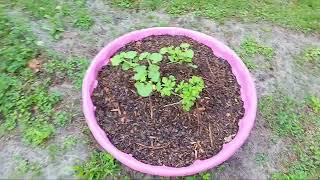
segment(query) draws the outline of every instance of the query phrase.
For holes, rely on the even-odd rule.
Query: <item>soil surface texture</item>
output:
[[[152,96],[145,98],[139,97],[134,88],[133,71],[124,71],[119,67],[105,66],[100,72],[98,76],[98,86],[95,90],[93,96],[93,101],[96,107],[96,115],[100,126],[104,129],[111,141],[117,148],[126,153],[131,154],[137,159],[145,163],[155,165],[164,165],[172,167],[179,167],[188,166],[198,159],[206,159],[211,157],[218,153],[221,149],[223,144],[231,140],[238,130],[238,122],[243,116],[244,112],[243,103],[240,96],[240,88],[234,76],[231,71],[231,67],[225,60],[215,57],[210,48],[191,39],[183,36],[175,36],[164,35],[160,36],[150,36],[138,41],[132,42],[120,49],[117,53],[125,51],[150,52],[157,52],[163,47],[174,46],[178,46],[182,43],[190,43],[195,54],[192,62],[198,66],[197,69],[189,67],[184,64],[170,64],[166,56],[160,65],[161,76],[166,76],[173,75],[177,78],[177,82],[189,79],[193,75],[201,76],[205,81],[206,86],[196,104],[189,112],[184,112],[177,96],[161,97],[159,93],[154,92]]]

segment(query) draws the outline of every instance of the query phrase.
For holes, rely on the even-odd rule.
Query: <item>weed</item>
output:
[[[56,59],[50,61],[44,64],[44,68],[45,72],[49,74],[52,78],[57,77],[63,78],[66,77],[70,78],[73,83],[74,83],[75,87],[79,89],[81,86],[83,77],[86,70],[89,64],[89,61],[85,59],[81,58],[71,58],[64,61]]]
[[[317,113],[320,113],[320,98],[319,98],[315,96],[311,96],[307,99],[309,99],[309,103],[313,111]]]
[[[82,29],[88,29],[92,26],[94,22],[90,15],[85,7],[85,1],[81,0],[82,1],[70,1],[63,3],[58,2],[60,1],[52,0],[49,1],[45,0],[34,1],[24,0],[15,0],[14,3],[16,5],[24,8],[33,15],[37,18],[41,19],[45,19],[49,21],[50,27],[43,27],[49,31],[53,38],[57,40],[61,38],[62,34],[64,31],[67,17],[72,17],[76,20],[73,22],[75,27]]]
[[[74,26],[79,28],[87,30],[88,29],[94,24],[94,22],[90,15],[86,14],[80,14],[74,22]]]
[[[225,165],[221,165],[216,168],[217,172],[220,172],[221,173],[225,171],[226,167]]]
[[[208,173],[201,173],[200,175],[202,179],[203,180],[210,180],[211,178],[211,174],[207,172]]]
[[[244,58],[243,60],[245,65],[246,65],[247,68],[253,70],[257,68],[257,66],[251,58]]]
[[[54,161],[55,160],[57,156],[60,151],[60,147],[58,145],[54,144],[50,144],[48,147],[48,153],[51,159],[52,160]]]
[[[265,164],[267,161],[267,156],[263,153],[257,153],[255,156],[254,160],[256,161],[256,164],[261,166]]]
[[[0,135],[3,136],[7,132],[17,127],[18,127],[22,135],[21,136],[25,142],[34,146],[38,146],[55,134],[55,128],[51,121],[58,116],[56,122],[62,124],[67,121],[62,112],[56,111],[54,109],[57,104],[61,101],[61,94],[54,92],[49,92],[48,89],[51,79],[47,77],[47,74],[41,74],[41,76],[33,72],[26,66],[29,60],[36,59],[40,53],[40,50],[36,44],[35,38],[24,24],[4,14],[1,14],[0,18],[1,30],[0,34],[2,40],[0,44],[1,53],[0,54],[1,59],[0,78],[1,81],[0,86],[0,113],[3,121],[0,125]],[[75,77],[73,69],[65,70]],[[39,10],[39,16],[43,12]]]
[[[42,174],[41,167],[38,163],[34,163],[20,156],[19,156],[14,157],[14,158],[18,164],[17,163],[16,172],[14,176],[17,176],[14,178],[20,177],[24,177],[28,172],[32,173],[33,178],[38,177]]]
[[[91,179],[89,180],[96,179],[106,179],[106,177],[111,175],[113,176],[117,175],[120,171],[120,167],[119,165],[111,155],[104,152],[94,152],[91,156],[89,160],[83,164],[75,166],[74,169],[75,171],[77,176],[82,179]]]
[[[319,18],[320,14],[318,10],[320,6],[319,1],[308,1],[306,0],[294,2],[286,2],[275,0],[254,1],[230,0],[208,0],[204,1],[200,0],[169,0],[161,5],[156,1],[152,1],[152,10],[164,8],[169,14],[176,15],[184,14],[190,12],[194,12],[196,15],[206,17],[214,20],[220,22],[233,18],[239,19],[245,21],[251,21],[266,20],[289,28],[300,29],[304,31],[315,31],[319,32],[320,28]],[[131,1],[133,0],[112,0],[110,4],[123,8],[138,8],[142,9],[144,8],[143,4],[148,4],[149,0]]]
[[[287,170],[273,174],[272,179],[312,179],[318,176],[317,172],[320,160],[320,127],[316,125],[317,118],[313,118],[318,116],[314,110],[312,105],[313,101],[308,97],[308,104],[303,103],[299,103],[294,100],[280,93],[276,96],[269,96],[263,97],[260,101],[260,112],[263,118],[270,124],[272,129],[279,135],[291,138],[294,143],[289,153],[290,157],[285,164]]]
[[[73,148],[77,143],[77,138],[73,136],[68,136],[63,143],[63,149],[65,150],[69,150]]]
[[[71,119],[71,117],[69,113],[64,111],[59,111],[55,113],[54,113],[53,117],[54,119],[53,121],[55,125],[62,127],[63,127],[67,124],[70,123]]]
[[[258,54],[263,56],[266,60],[270,61],[273,57],[275,53],[274,54],[274,49],[270,47],[262,45],[258,43],[253,39],[252,38],[248,38],[241,44],[241,48],[239,52],[241,58],[244,59],[244,63],[246,64],[249,69],[254,69],[257,67],[255,63],[253,62],[252,58],[254,58]]]
[[[320,48],[312,47],[311,47],[304,50],[296,57],[296,61],[295,61],[298,67],[302,68],[303,71],[310,71],[315,73],[319,73],[320,69]]]
[[[38,122],[31,125],[31,126],[26,128],[23,135],[23,139],[27,142],[35,146],[38,145],[39,145],[51,136],[55,131],[55,129],[53,125],[49,124],[46,122]]]
[[[291,135],[295,137],[300,137],[303,132],[302,126],[301,123],[301,115],[297,112],[299,108],[298,104],[291,98],[286,96],[280,97],[280,94],[279,97],[269,96],[264,97],[260,99],[259,106],[260,112],[263,117],[264,117],[271,127],[272,128],[276,131],[278,135],[283,136],[287,136]]]

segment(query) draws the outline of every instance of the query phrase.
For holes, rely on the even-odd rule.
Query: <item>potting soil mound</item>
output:
[[[182,106],[179,102],[181,100],[178,96],[161,97],[159,93],[155,92],[149,97],[144,98],[138,95],[134,86],[133,71],[124,71],[119,67],[112,67],[110,64],[102,68],[98,75],[98,85],[92,96],[94,104],[96,107],[96,117],[101,127],[106,133],[108,137],[115,147],[124,152],[133,155],[133,157],[142,162],[153,165],[163,165],[171,167],[183,167],[191,164],[198,159],[207,159],[218,153],[221,149],[223,144],[230,141],[238,131],[238,123],[244,114],[243,102],[240,96],[240,88],[234,75],[232,74],[230,65],[224,60],[216,57],[209,47],[185,36],[175,36],[164,35],[160,36],[150,36],[138,41],[132,42],[120,49],[117,53],[125,51],[150,52],[158,52],[163,47],[174,46],[178,46],[182,43],[189,43],[194,52],[193,62],[199,68],[192,68],[183,64],[168,63],[169,61],[166,55],[160,65],[161,76],[167,76],[171,75],[175,76],[178,82],[189,79],[194,75],[203,77],[205,83],[205,87],[196,103],[189,112],[183,111]]]

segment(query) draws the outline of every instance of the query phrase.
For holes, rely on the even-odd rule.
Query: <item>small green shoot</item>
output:
[[[161,96],[170,96],[174,93],[174,89],[176,85],[176,78],[174,76],[170,75],[169,77],[164,77],[162,78],[162,82],[158,82],[157,85],[157,91],[160,92]]]
[[[71,121],[71,118],[69,114],[68,113],[68,112],[63,111],[59,111],[55,113],[54,116],[54,124],[58,126],[63,127]]]
[[[263,153],[257,153],[254,158],[255,162],[256,160],[257,165],[261,166],[265,164],[267,161],[267,156]]]
[[[316,96],[310,96],[309,99],[309,103],[313,111],[317,113],[320,113],[320,98],[319,98]]]
[[[168,54],[169,61],[172,63],[184,63],[192,65],[192,59],[194,55],[194,51],[191,49],[190,48],[190,44],[185,43],[181,43],[180,46],[176,47],[171,46],[169,47],[165,47],[160,49],[160,53],[164,55],[167,54]]]
[[[90,15],[88,14],[80,14],[82,15],[77,15],[79,16],[74,22],[74,26],[79,28],[81,29],[88,30],[94,23],[94,22]]]
[[[305,71],[310,72],[315,74],[319,74],[320,70],[320,48],[318,47],[309,47],[301,52],[297,57],[295,63],[296,61],[297,66],[303,70],[305,73]]]
[[[257,55],[261,55],[262,56],[268,61],[269,61],[274,57],[275,53],[273,48],[260,44],[255,40],[251,38],[246,38],[242,44],[240,45],[240,49],[237,50],[237,52],[243,60],[248,69],[255,70],[258,66],[255,64],[254,59]]]
[[[187,82],[181,81],[179,85],[175,89],[176,83],[176,78],[172,75],[168,77],[161,77],[159,64],[163,59],[163,55],[167,54],[171,64],[172,63],[185,63],[194,69],[198,67],[192,63],[192,59],[194,55],[193,49],[190,49],[190,44],[185,43],[181,43],[179,47],[173,47],[173,46],[161,48],[159,53],[155,53],[143,52],[139,54],[135,51],[122,52],[116,55],[111,58],[111,62],[112,66],[121,66],[123,70],[133,69],[135,73],[133,79],[136,81],[134,85],[137,90],[138,95],[143,97],[147,97],[151,95],[153,91],[157,91],[163,96],[171,96],[172,94],[179,93],[179,95],[182,99],[182,106],[185,111],[189,111],[200,94],[204,87],[204,80],[200,77],[194,76]],[[148,65],[140,65],[139,62],[143,62],[141,61],[146,61]]]
[[[153,84],[148,82],[146,83],[141,82],[137,82],[136,81],[135,86],[139,95],[143,97],[146,97],[150,96],[153,90]]]
[[[185,111],[189,111],[190,109],[194,104],[196,100],[196,99],[200,97],[200,94],[204,88],[205,87],[204,82],[202,78],[197,76],[192,76],[192,78],[188,80],[188,82],[181,81],[180,83],[175,90],[176,93],[180,93],[179,94],[182,98],[182,104],[183,108]]]
[[[69,136],[64,140],[63,145],[63,150],[71,150],[77,143],[77,138],[74,136]]]
[[[91,156],[89,160],[85,163],[81,165],[78,165],[74,167],[76,174],[80,179],[87,179],[91,180],[98,179],[106,179],[109,175],[113,176],[117,175],[120,171],[120,166],[110,154],[103,152],[94,152]]]

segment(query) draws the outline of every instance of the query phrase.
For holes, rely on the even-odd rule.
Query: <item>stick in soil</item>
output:
[[[168,147],[169,144],[162,146],[156,146],[158,147],[153,146],[149,146],[139,143],[135,143],[138,145],[146,148],[155,149],[160,149]]]
[[[214,76],[214,74],[210,66],[208,59],[206,59],[206,62],[210,72],[211,72],[211,75]]]
[[[181,103],[181,101],[178,102],[177,102],[170,104],[164,105],[163,107],[173,106]]]
[[[152,120],[153,118],[153,108],[151,99],[149,96],[149,100],[150,104],[149,102],[150,112],[150,116]]]
[[[211,147],[215,147],[213,145],[212,133],[211,128],[211,124],[209,124],[209,135]]]

